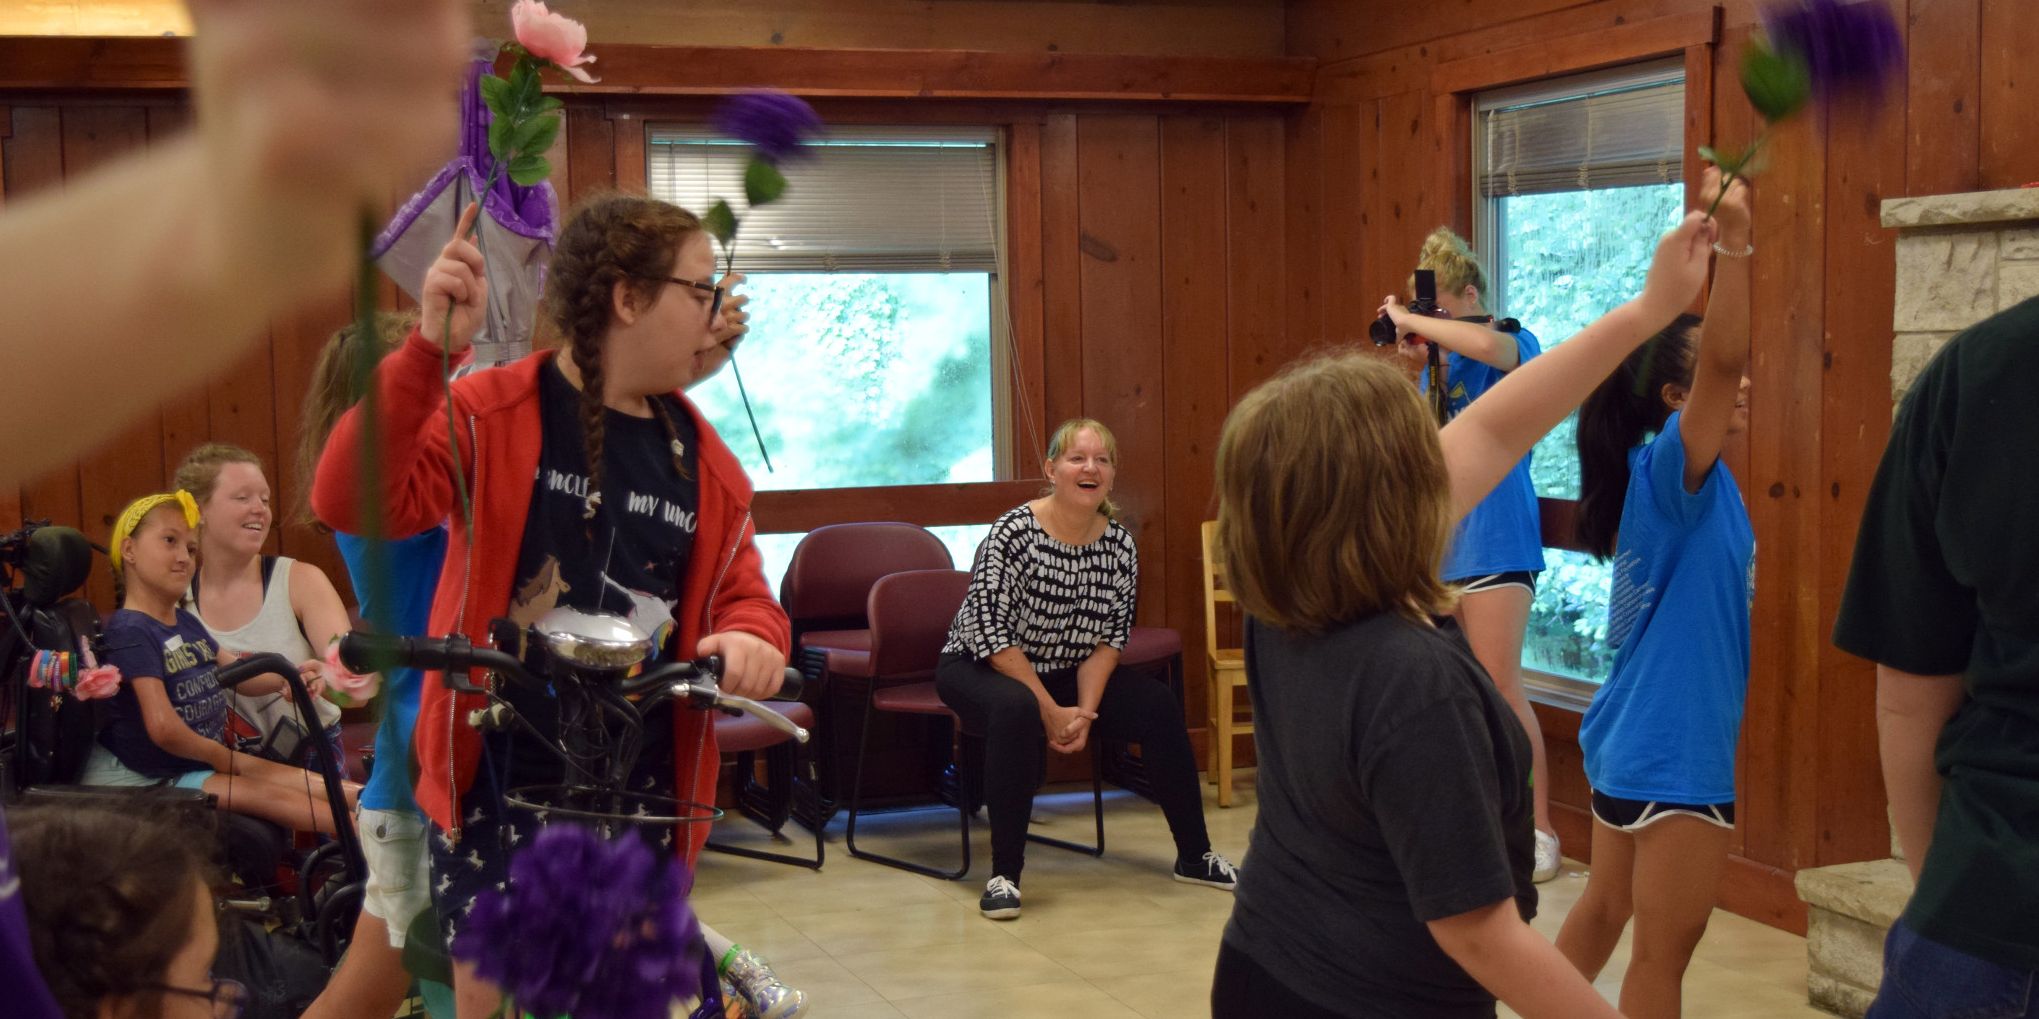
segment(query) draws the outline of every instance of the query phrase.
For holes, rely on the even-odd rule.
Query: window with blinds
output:
[[[1481,95],[1474,103],[1475,184],[1479,198],[1675,183],[1682,181],[1684,86],[1682,62],[1674,61],[1547,81]]]
[[[752,213],[744,206],[742,181],[749,148],[718,136],[707,126],[654,126],[648,135],[647,180],[651,194],[700,214],[719,198],[729,200],[742,221],[737,243],[738,266],[749,273],[832,273],[997,272],[998,227],[996,131],[986,128],[836,126],[808,149],[807,158],[783,166],[789,185],[785,197]]]
[[[1657,239],[1684,213],[1685,89],[1682,60],[1669,60],[1543,81],[1477,95],[1473,103],[1472,174],[1477,248],[1488,271],[1490,292],[1482,295],[1488,311],[1518,319],[1548,351],[1641,289]],[[1524,633],[1523,662],[1531,684],[1585,701],[1608,675],[1616,649],[1605,639],[1611,579],[1608,564],[1563,548],[1548,548]],[[1576,415],[1555,427],[1531,453],[1531,476],[1538,497],[1560,501],[1578,499],[1581,478],[1576,449]]]

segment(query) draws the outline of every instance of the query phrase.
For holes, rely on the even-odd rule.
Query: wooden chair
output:
[[[1245,689],[1246,673],[1243,647],[1220,646],[1219,604],[1234,604],[1234,597],[1225,584],[1224,572],[1215,554],[1215,521],[1206,521],[1201,524],[1206,651],[1211,680],[1209,696],[1212,761],[1207,778],[1217,786],[1219,806],[1230,807],[1232,800],[1232,779],[1235,739],[1254,733],[1250,702],[1241,705],[1240,693]],[[1229,609],[1225,614],[1228,624],[1237,613]]]

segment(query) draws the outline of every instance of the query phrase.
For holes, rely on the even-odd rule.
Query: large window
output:
[[[1640,292],[1657,237],[1677,221],[1683,207],[1683,65],[1674,61],[1543,82],[1481,95],[1474,103],[1475,185],[1479,243],[1491,271],[1495,313],[1520,320],[1549,350],[1607,311]],[[1553,676],[1594,685],[1607,677],[1615,651],[1606,641],[1610,569],[1581,552],[1549,547],[1525,642],[1525,666]],[[1574,416],[1558,426],[1533,452],[1532,473],[1538,495],[1546,499],[1577,500],[1580,491]]]
[[[785,167],[789,188],[784,199],[750,213],[742,204],[745,149],[696,126],[654,127],[649,136],[647,178],[652,194],[698,212],[728,198],[741,218],[734,267],[749,278],[751,331],[738,349],[737,364],[690,392],[762,491],[986,481],[999,477],[1005,371],[1004,347],[994,342],[1004,310],[998,271],[1000,183],[996,133],[988,129],[908,127],[836,127],[806,157]],[[777,583],[801,534],[772,534],[758,539],[768,578]],[[936,528],[964,566],[986,526]]]

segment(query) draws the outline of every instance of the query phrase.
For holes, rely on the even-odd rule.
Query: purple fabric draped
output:
[[[556,197],[549,181],[528,187],[516,185],[504,174],[482,195],[482,214],[474,233],[487,267],[489,294],[486,323],[476,342],[475,366],[486,367],[527,353],[558,218]],[[461,135],[458,153],[424,187],[403,204],[377,238],[369,253],[389,276],[415,298],[419,295],[424,273],[451,236],[461,210],[485,185],[494,162],[486,144],[492,116],[480,94],[479,80],[492,69],[494,49],[474,60],[461,100]]]

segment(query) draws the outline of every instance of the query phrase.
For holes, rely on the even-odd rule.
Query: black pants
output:
[[[1026,685],[996,671],[989,663],[958,655],[943,655],[936,672],[940,698],[961,718],[964,729],[985,738],[984,799],[990,819],[994,874],[1017,880],[1021,872],[1032,798],[1045,772],[1046,737],[1036,699]],[[1210,847],[1203,816],[1197,766],[1179,705],[1167,686],[1149,677],[1123,668],[1115,671],[1105,686],[1088,738],[1138,743],[1155,798],[1171,828],[1179,859],[1198,860]],[[1075,668],[1040,674],[1043,686],[1057,703],[1069,707],[1078,703]]]
[[[1251,1019],[1264,1016],[1280,1016],[1286,1019],[1337,1019],[1341,1014],[1326,1009],[1299,995],[1243,952],[1221,941],[1211,995],[1211,1013],[1214,1019]]]

